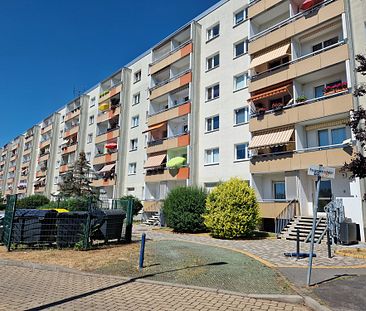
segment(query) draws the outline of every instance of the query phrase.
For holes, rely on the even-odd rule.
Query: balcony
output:
[[[14,172],[16,170],[16,166],[12,166],[9,168],[9,172]]]
[[[62,155],[68,154],[76,151],[78,146],[78,144],[77,143],[67,146],[62,147]]]
[[[17,154],[13,155],[10,159],[10,162],[15,161],[17,158]]]
[[[289,202],[284,200],[285,201],[273,201],[275,200],[271,201],[258,202],[259,206],[259,214],[261,218],[277,218],[280,214],[289,204]]]
[[[47,174],[47,169],[43,170],[40,170],[36,172],[36,176],[37,178],[41,177],[45,177]]]
[[[148,117],[147,124],[149,126],[160,123],[165,122],[171,119],[172,119],[189,114],[191,111],[191,104],[190,102],[186,102],[186,103],[167,109],[159,112],[155,114]]]
[[[107,90],[102,92],[99,96],[99,103],[101,103],[118,94],[122,91],[122,85],[120,81],[119,83],[121,84],[114,86]]]
[[[261,0],[259,1],[258,1],[249,6],[248,11],[248,18],[252,19],[252,18],[261,13],[277,5],[283,1],[284,0]]]
[[[96,165],[108,163],[117,161],[117,152],[109,154],[96,155],[93,161],[93,165]]]
[[[145,178],[145,182],[156,182],[165,181],[184,180],[189,179],[190,174],[190,170],[189,167],[183,167],[179,169],[171,169],[159,168],[148,170],[146,172]]]
[[[107,178],[109,179],[105,179],[101,178],[103,179],[94,180],[92,183],[92,186],[97,187],[101,187],[114,186],[116,184],[116,180],[113,178],[111,179]]]
[[[331,66],[344,62],[349,59],[348,44],[344,44],[344,41],[324,49],[304,56],[281,66],[252,77],[249,87],[249,92],[254,92],[272,85],[283,83],[283,82],[293,80],[297,78],[311,73],[316,72]]]
[[[189,72],[183,72],[183,73],[168,80],[164,81],[164,84],[160,84],[156,86],[152,89],[150,89],[150,100],[152,100],[161,96],[165,94],[173,91],[179,88],[188,84],[192,81],[192,71],[191,73],[189,69]]]
[[[30,154],[31,154],[32,150],[32,147],[28,147],[30,148],[25,149],[23,153],[23,156]]]
[[[27,190],[26,188],[21,188],[23,189],[17,189],[17,194],[24,194],[28,191]]]
[[[64,120],[66,122],[80,115],[80,107],[76,108],[73,110],[67,113]]]
[[[153,153],[155,153],[165,151],[169,149],[189,146],[190,142],[190,135],[188,134],[184,134],[176,137],[172,137],[164,139],[153,141],[148,142],[148,146],[146,151],[148,154]]]
[[[40,187],[35,187],[34,192],[37,193],[44,193],[45,191],[45,186],[38,186]]]
[[[313,99],[307,101],[286,106],[285,105],[279,113],[273,112],[273,110],[267,111],[263,114],[249,120],[249,128],[250,132],[253,132],[270,128],[279,127],[310,120],[317,119],[342,113],[349,112],[353,107],[353,95],[347,90],[345,91]]]
[[[46,161],[48,160],[50,156],[49,152],[45,152],[47,153],[40,154],[38,161],[41,162]]]
[[[118,106],[114,109],[113,108],[109,109],[103,113],[98,114],[97,119],[97,123],[99,123],[104,122],[116,117],[120,114],[120,110],[121,110],[120,106]]]
[[[321,164],[325,166],[336,167],[342,167],[345,162],[350,162],[352,157],[353,149],[350,145],[336,145],[334,146],[311,148],[289,152],[256,156],[251,158],[250,172],[254,174],[257,173],[268,173],[301,170],[306,170],[310,167],[308,166]]]
[[[52,123],[46,126],[41,129],[41,135],[42,135],[52,130]]]
[[[41,142],[40,141],[39,149],[42,149],[50,145],[51,144],[51,140],[49,137],[48,139]]]
[[[69,137],[78,133],[80,129],[79,125],[77,125],[73,126],[73,127],[69,129],[64,132],[64,136],[63,136],[65,139]]]
[[[345,10],[343,1],[337,0],[328,0],[318,6],[319,10],[313,15],[314,8],[297,14],[282,21],[254,35],[250,39],[249,50],[249,54],[254,54],[273,45],[290,38],[295,35],[317,26],[329,20],[341,15]]]
[[[59,169],[59,173],[61,174],[67,172],[69,170],[69,166],[68,164],[64,164],[60,166]]]
[[[96,137],[95,140],[95,144],[97,144],[114,139],[118,137],[119,137],[119,126],[118,126],[115,128],[111,129],[106,132],[103,132]]]

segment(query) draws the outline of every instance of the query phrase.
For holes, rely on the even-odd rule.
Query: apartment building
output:
[[[223,0],[207,10],[89,90],[77,97],[27,132],[0,149],[0,188],[4,194],[27,195],[41,193],[51,197],[58,194],[58,184],[69,170],[80,152],[84,151],[96,178],[92,184],[100,189],[102,199],[111,199],[130,194],[143,200],[145,213],[159,212],[163,200],[171,189],[185,185],[199,185],[209,190],[231,177],[239,177],[249,182],[256,191],[265,227],[271,231],[275,219],[288,210],[296,210],[299,215],[311,215],[315,189],[315,179],[307,175],[308,166],[320,164],[336,168],[336,179],[321,182],[320,214],[332,196],[343,200],[347,216],[365,228],[366,211],[361,199],[365,191],[365,183],[359,180],[350,181],[348,175],[340,170],[345,161],[350,161],[353,151],[359,148],[347,124],[351,109],[363,104],[364,99],[357,99],[352,96],[352,88],[365,78],[353,72],[355,53],[365,53],[365,3],[361,1],[332,0],[314,1],[305,8],[303,0]]]

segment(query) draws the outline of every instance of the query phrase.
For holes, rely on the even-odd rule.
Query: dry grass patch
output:
[[[139,243],[134,243],[128,244],[101,247],[100,248],[87,251],[78,251],[71,249],[62,250],[56,249],[34,250],[17,250],[10,252],[6,251],[5,247],[0,247],[0,259],[5,259],[30,262],[42,264],[55,265],[89,272],[105,266],[117,261],[123,262],[138,262],[139,250]]]
[[[366,248],[351,248],[349,249],[339,249],[335,251],[336,254],[344,256],[352,257],[357,258],[366,259]]]

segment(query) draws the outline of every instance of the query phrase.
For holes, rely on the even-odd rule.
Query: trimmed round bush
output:
[[[206,212],[204,216],[204,223],[211,233],[213,237],[228,239],[247,237],[251,237],[259,221],[259,211],[254,190],[249,186],[247,182],[238,178],[232,178],[229,181],[222,183],[212,190],[212,192],[208,195],[206,205]]]
[[[50,201],[46,196],[42,195],[32,195],[21,199],[17,201],[17,207],[27,209],[36,209],[42,206],[50,203]]]
[[[205,231],[204,220],[202,215],[205,211],[206,193],[203,189],[195,187],[178,187],[170,191],[163,205],[163,211],[166,222],[169,227],[173,228],[175,232],[185,232],[196,233]]]

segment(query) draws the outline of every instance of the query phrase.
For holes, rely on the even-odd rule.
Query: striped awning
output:
[[[143,131],[143,133],[146,133],[153,130],[163,127],[166,123],[164,122],[157,124],[148,128],[147,130]]]
[[[108,172],[112,170],[115,166],[117,164],[108,164],[110,165],[106,165],[98,172],[100,173],[104,172]]]
[[[162,155],[151,156],[148,158],[144,166],[145,169],[150,168],[158,167],[162,165],[162,164],[166,158],[166,154],[160,154]]]
[[[343,118],[345,119],[331,121],[327,122],[324,122],[316,124],[306,126],[305,129],[307,131],[311,131],[320,129],[325,128],[333,127],[336,126],[345,125],[351,120],[348,118]]]
[[[250,65],[249,68],[252,69],[258,66],[279,58],[284,56],[290,54],[289,49],[290,51],[290,44],[288,43],[286,44],[275,48],[263,54],[256,57],[252,60]]]
[[[266,147],[270,147],[284,145],[289,143],[292,135],[294,131],[294,128],[287,128],[285,129],[281,128],[283,129],[274,130],[266,132],[265,133],[253,136],[251,141],[249,144],[249,149],[256,149]]]
[[[289,92],[289,88],[293,85],[289,84],[269,91],[264,92],[260,94],[252,96],[249,100],[248,98],[248,102],[251,102],[271,97],[277,95],[283,94]]]

